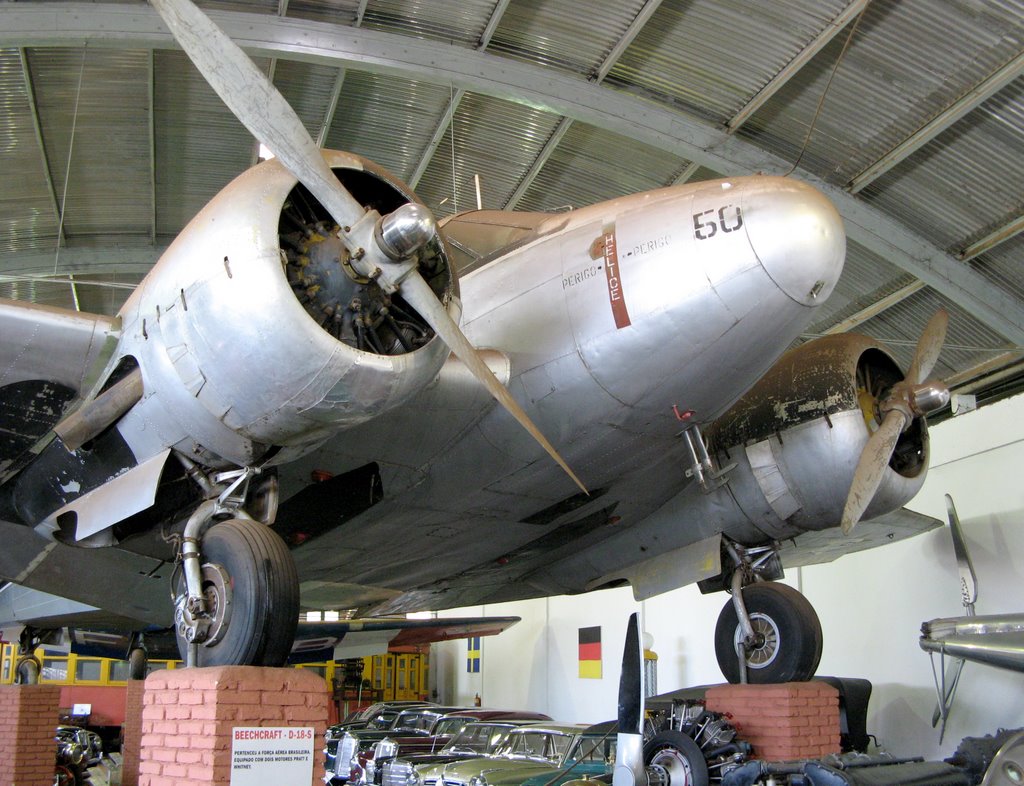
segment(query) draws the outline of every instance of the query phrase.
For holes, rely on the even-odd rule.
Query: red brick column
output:
[[[0,685],[0,784],[15,784],[19,786],[52,786],[54,775],[56,750],[55,733],[59,718],[58,713],[60,687],[53,685]]]
[[[142,732],[143,698],[145,690],[145,682],[141,680],[128,680],[126,694],[125,719],[123,730],[122,763],[121,786],[138,786],[139,778],[140,748]]]
[[[770,761],[782,761],[804,758],[815,758],[840,752],[840,727],[838,690],[824,682],[797,682],[771,685],[718,685],[706,691],[706,705],[709,710],[726,713],[738,730],[738,737],[752,744],[754,757]]]
[[[227,666],[193,669],[180,669],[155,672],[146,679],[143,701],[142,730],[139,786],[198,786],[202,784],[228,784],[231,772],[232,728],[237,727],[315,727],[314,762],[310,786],[319,786],[324,764],[322,751],[327,715],[327,691],[323,679],[314,672],[288,668]]]

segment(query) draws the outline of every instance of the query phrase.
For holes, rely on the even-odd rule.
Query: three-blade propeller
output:
[[[377,238],[378,217],[374,211],[367,211],[338,181],[295,112],[267,77],[232,40],[189,0],[150,0],[174,37],[209,84],[247,129],[273,152],[282,164],[307,188],[343,229],[340,238],[353,255],[353,265],[360,274],[372,277],[388,292],[398,291],[492,395],[519,422],[585,493],[586,488],[487,366],[417,270],[416,253],[419,246],[405,249],[405,256],[395,260],[392,249],[382,248]],[[427,221],[432,235],[434,218],[423,208],[420,222]]]
[[[881,425],[870,437],[861,454],[842,515],[841,524],[843,532],[848,534],[861,518],[878,489],[901,434],[910,426],[915,417],[923,416],[944,406],[949,400],[949,390],[939,383],[926,381],[939,356],[948,326],[948,313],[940,309],[929,321],[918,342],[911,365],[905,378],[894,386],[886,398],[878,403],[878,410],[882,417]]]

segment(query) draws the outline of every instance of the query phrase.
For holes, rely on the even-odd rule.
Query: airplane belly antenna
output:
[[[417,251],[436,234],[433,217],[425,207],[407,205],[382,218],[375,210],[367,210],[340,183],[294,111],[269,80],[234,42],[189,0],[150,0],[174,37],[209,84],[247,129],[270,149],[280,161],[326,209],[342,229],[338,236],[350,253],[352,268],[360,275],[373,280],[387,293],[400,293],[494,397],[522,425],[583,491],[587,489],[486,365],[418,271]]]

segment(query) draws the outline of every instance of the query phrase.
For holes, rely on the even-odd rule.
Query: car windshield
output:
[[[505,725],[479,724],[469,724],[460,732],[442,749],[442,753],[472,752],[481,753],[493,753],[504,744],[513,726]]]
[[[457,734],[464,728],[469,719],[464,717],[452,717],[439,719],[432,730],[432,734],[436,736],[449,736]]]
[[[394,724],[392,728],[401,730],[424,731],[429,730],[434,723],[441,717],[439,713],[419,712],[408,712],[400,715]]]
[[[567,751],[572,740],[572,736],[562,733],[540,730],[511,733],[505,746],[500,752],[502,756],[515,759],[525,759],[533,761],[546,762],[556,766]]]
[[[615,760],[616,742],[616,736],[612,734],[603,736],[589,736],[581,737],[573,747],[566,759],[566,763],[589,763],[602,765],[613,765]]]

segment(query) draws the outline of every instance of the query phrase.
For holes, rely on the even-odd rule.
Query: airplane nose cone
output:
[[[845,233],[842,220],[832,203],[819,191],[810,185],[788,178],[765,178],[743,196],[744,221],[751,246],[768,275],[791,299],[808,306],[814,306],[824,302],[832,291],[840,275],[845,257]]]

